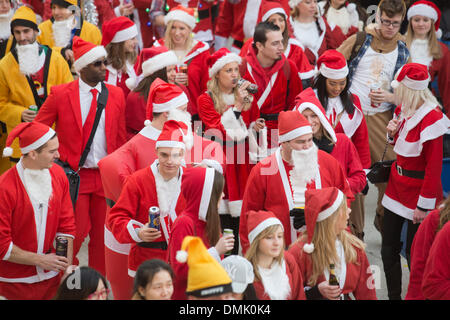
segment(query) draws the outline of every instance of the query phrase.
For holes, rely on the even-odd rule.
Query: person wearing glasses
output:
[[[125,100],[123,92],[120,88],[104,83],[106,71],[106,52],[104,47],[95,45],[75,36],[73,42],[73,47],[75,60],[74,67],[80,77],[75,81],[53,88],[35,120],[51,126],[56,122],[56,129],[60,142],[60,160],[68,165],[75,171],[79,170],[80,184],[78,199],[75,205],[75,212],[77,229],[74,244],[74,257],[76,256],[85,238],[89,234],[89,266],[104,274],[105,270],[104,253],[104,227],[106,211],[106,204],[98,163],[102,158],[114,151],[126,142],[125,113]],[[106,105],[100,116],[90,149],[85,159],[84,164],[80,164],[80,160],[92,130],[98,105],[98,100],[106,99]],[[76,265],[78,260],[74,259]]]
[[[361,105],[368,128],[371,163],[381,160],[386,144],[386,138],[385,129],[388,123],[392,118],[395,105],[394,98],[390,84],[395,74],[402,66],[408,62],[410,54],[403,37],[399,32],[401,24],[406,14],[406,7],[403,0],[382,0],[379,4],[375,24],[367,26],[362,38],[363,42],[357,43],[358,34],[353,35],[343,42],[337,50],[343,54],[347,61],[349,70],[348,78],[350,82],[350,92],[356,95],[360,98]],[[384,210],[380,202],[386,188],[386,183],[376,184],[378,195],[376,214],[374,223],[377,229],[381,234]],[[389,145],[383,160],[390,160],[395,159],[395,154]]]

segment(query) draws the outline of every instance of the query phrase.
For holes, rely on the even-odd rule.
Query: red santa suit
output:
[[[220,257],[217,251],[214,247],[215,244],[210,244],[207,236],[206,223],[206,217],[213,186],[215,173],[213,168],[206,168],[196,167],[187,169],[183,177],[183,182],[181,186],[181,191],[183,196],[186,200],[186,206],[184,210],[176,219],[172,227],[169,245],[169,262],[173,269],[175,274],[174,292],[172,296],[173,300],[186,300],[186,293],[188,270],[188,266],[184,263],[180,263],[176,258],[177,251],[181,249],[183,240],[187,236],[196,236],[201,238],[209,253],[215,258],[220,261]]]
[[[424,272],[422,284],[422,291],[425,298],[432,300],[450,300],[450,254],[449,256],[450,248],[450,224],[446,223],[438,233],[431,248]]]
[[[274,212],[277,218],[282,222],[284,230],[285,245],[288,246],[297,239],[297,233],[293,226],[289,213],[294,207],[294,194],[291,180],[294,168],[281,158],[281,147],[275,153],[264,159],[253,167],[247,182],[247,186],[244,194],[242,210],[240,218],[240,239],[243,252],[247,251],[249,244],[247,234],[247,212],[251,210],[264,210]],[[354,198],[349,186],[343,170],[338,161],[332,156],[318,149],[317,154],[318,170],[317,168],[313,178],[310,182],[306,184],[306,189],[319,189],[333,186],[343,191],[347,198],[349,204]],[[299,112],[287,112],[286,117],[293,117],[292,126],[306,132],[309,126],[309,132],[312,132],[308,122]],[[297,131],[293,129],[286,132],[293,132],[294,138]],[[301,118],[298,121],[296,117]],[[297,192],[301,193],[301,189]],[[279,133],[284,132],[284,129]],[[292,129],[288,127],[285,129]],[[295,205],[297,205],[297,199]]]
[[[421,287],[422,283],[425,266],[430,252],[430,249],[435,239],[440,219],[439,208],[429,213],[420,225],[415,235],[411,248],[411,264],[409,284],[407,293],[404,300],[425,300]]]

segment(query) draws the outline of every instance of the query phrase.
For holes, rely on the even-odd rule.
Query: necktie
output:
[[[90,93],[91,91],[93,97],[91,103],[90,109],[87,117],[83,126],[83,150],[89,138],[89,137],[94,123],[97,105],[97,96],[98,92],[95,88],[90,90]]]

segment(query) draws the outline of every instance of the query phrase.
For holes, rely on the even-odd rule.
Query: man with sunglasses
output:
[[[115,86],[104,84],[106,69],[106,52],[103,46],[97,46],[76,36],[73,41],[74,67],[80,77],[75,81],[53,88],[48,98],[40,110],[35,120],[48,125],[56,124],[56,131],[60,140],[60,160],[69,164],[74,171],[79,170],[80,184],[78,199],[75,205],[76,233],[74,244],[74,260],[77,265],[76,256],[85,238],[89,233],[89,266],[105,275],[104,248],[104,226],[106,211],[106,203],[99,170],[98,163],[102,158],[116,150],[126,141],[125,112],[125,98],[122,90]],[[104,110],[101,111],[99,121],[88,153],[83,165],[80,160],[94,125],[99,101],[103,101],[107,98]]]
[[[338,49],[348,60],[349,73],[348,78],[351,84],[350,91],[359,96],[369,133],[369,145],[372,163],[379,161],[382,157],[386,144],[386,128],[393,115],[393,111],[395,107],[394,96],[392,92],[391,83],[397,71],[410,60],[410,55],[400,31],[401,24],[406,14],[406,6],[404,0],[382,0],[379,4],[375,19],[376,24],[369,25],[364,33],[359,33],[348,38]],[[381,234],[384,211],[381,202],[387,183],[376,184],[378,191],[378,200],[374,224]],[[390,144],[383,160],[392,160],[396,157]]]

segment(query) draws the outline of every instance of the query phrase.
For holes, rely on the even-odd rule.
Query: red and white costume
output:
[[[264,159],[253,167],[249,177],[244,195],[240,221],[240,239],[243,252],[245,253],[249,246],[247,226],[247,212],[251,210],[257,211],[264,210],[273,212],[282,223],[285,231],[285,245],[288,246],[297,239],[297,233],[293,226],[292,218],[290,216],[290,210],[294,209],[294,196],[302,190],[294,190],[291,180],[294,167],[281,158],[281,146],[270,156]],[[313,179],[306,186],[306,190],[311,189],[320,189],[333,186],[343,191],[347,198],[349,204],[354,198],[347,181],[344,171],[338,161],[332,156],[320,150],[317,150],[318,168]],[[290,112],[282,112],[279,117],[285,117],[284,121],[293,122],[284,128],[279,130],[280,136],[291,133],[292,139],[299,136],[304,135],[297,133],[300,131],[312,133],[311,127],[305,118],[297,111]],[[286,120],[290,117],[290,121]]]

